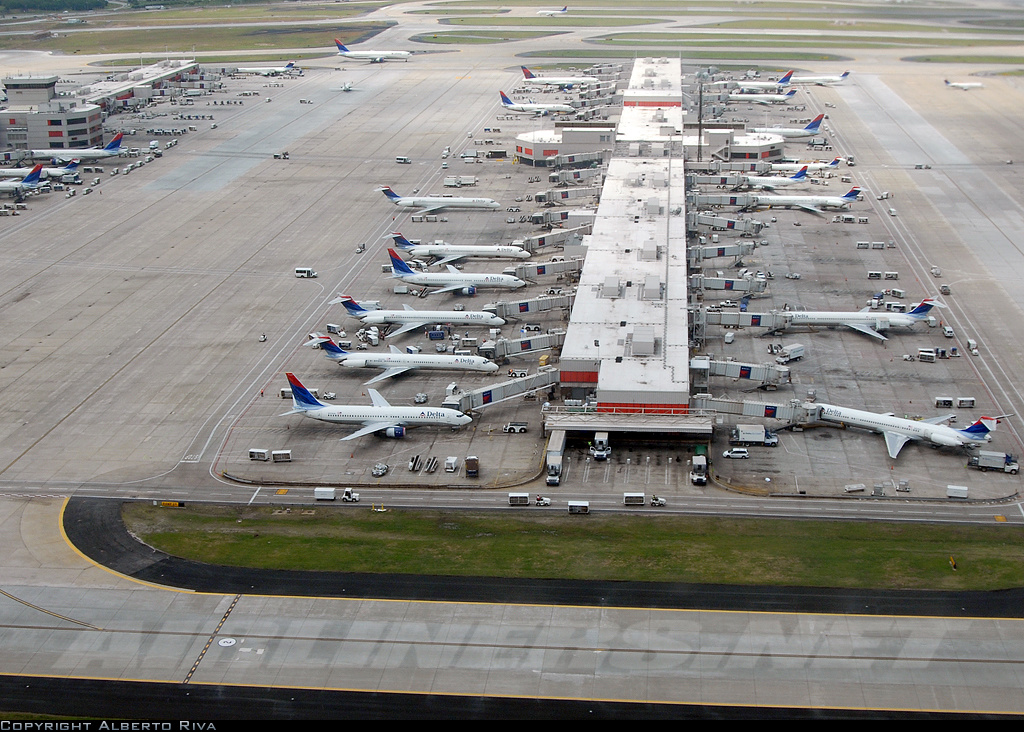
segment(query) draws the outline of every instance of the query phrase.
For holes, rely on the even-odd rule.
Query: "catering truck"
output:
[[[774,447],[778,445],[778,437],[761,425],[741,425],[736,426],[732,431],[729,440],[729,444],[737,446],[760,445]]]
[[[979,450],[976,454],[971,456],[968,461],[967,466],[976,468],[983,472],[990,470],[997,470],[1014,475],[1019,472],[1019,464],[1014,456],[1001,452]]]

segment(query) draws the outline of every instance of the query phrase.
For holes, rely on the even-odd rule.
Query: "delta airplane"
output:
[[[401,207],[414,207],[420,209],[419,213],[429,213],[448,208],[455,209],[483,209],[496,210],[502,206],[491,198],[474,198],[439,196],[400,196],[389,187],[385,186],[378,189],[393,203]]]
[[[75,159],[66,166],[59,168],[43,168],[40,175],[41,178],[59,178],[65,175],[73,175],[77,173],[77,169],[80,161]],[[0,178],[21,178],[31,173],[34,168],[6,168],[0,167]]]
[[[339,55],[347,59],[358,60],[367,60],[373,63],[382,63],[387,60],[403,60],[407,62],[412,53],[408,51],[377,51],[373,50],[359,51],[353,51],[349,49],[337,39],[334,39],[337,47]]]
[[[828,163],[820,161],[803,163],[771,163],[771,170],[782,172],[795,172],[805,167],[809,173],[825,170],[832,170],[837,169],[842,159],[838,156]]]
[[[118,133],[104,148],[73,149],[51,149],[29,150],[27,155],[33,159],[46,160],[52,160],[58,163],[68,163],[75,159],[84,160],[95,160],[119,156],[121,151],[122,133]]]
[[[392,262],[393,276],[409,284],[427,287],[440,287],[427,294],[437,294],[457,291],[465,295],[474,295],[477,288],[488,287],[507,289],[517,289],[525,286],[526,282],[512,275],[461,272],[451,265],[447,265],[447,272],[435,273],[415,273],[394,250],[389,248],[388,251]]]
[[[565,15],[569,12],[567,6],[565,6],[559,10],[545,10],[537,11],[537,16],[552,17]]]
[[[794,175],[787,177],[782,177],[746,175],[742,176],[742,182],[732,190],[739,190],[744,188],[755,189],[762,189],[771,191],[778,187],[807,183],[807,174],[808,168],[805,164]]]
[[[851,71],[846,71],[840,75],[808,76],[803,77],[795,76],[791,78],[790,83],[798,85],[814,85],[825,86],[843,83],[849,76]]]
[[[820,417],[822,421],[879,432],[884,435],[889,456],[895,460],[903,446],[910,440],[925,441],[939,446],[956,447],[966,447],[991,440],[991,433],[995,428],[999,418],[982,417],[965,429],[956,429],[940,423],[947,421],[952,415],[929,418],[920,421],[896,417],[892,414],[881,414],[825,404],[820,404]]]
[[[855,187],[843,196],[752,196],[751,201],[745,208],[749,210],[765,208],[795,208],[819,215],[826,209],[834,209],[847,210],[856,201],[861,191],[860,187]]]
[[[521,66],[524,77],[530,84],[551,85],[570,88],[576,85],[586,84],[599,83],[600,79],[592,76],[570,77],[559,77],[547,76],[539,77],[535,75],[525,66]]]
[[[363,384],[369,385],[417,369],[440,369],[491,372],[498,371],[498,365],[480,356],[465,356],[404,353],[394,345],[390,345],[390,353],[350,353],[343,350],[328,337],[323,336],[309,340],[306,345],[319,345],[328,359],[336,361],[345,368],[379,368],[385,371]]]
[[[740,81],[736,83],[738,88],[742,90],[777,90],[790,84],[794,71],[790,70],[776,81]]]
[[[342,303],[350,315],[354,316],[365,325],[401,325],[398,329],[388,333],[386,339],[411,331],[416,330],[435,324],[452,324],[461,327],[478,326],[495,328],[505,324],[505,320],[491,313],[480,311],[418,311],[408,305],[404,305],[404,310],[367,310],[350,297],[344,295],[328,304]]]
[[[450,262],[469,257],[516,259],[526,259],[530,258],[530,253],[521,247],[509,245],[489,246],[457,246],[438,241],[432,244],[413,244],[399,232],[394,232],[390,234],[397,248],[417,258],[422,257],[428,257],[437,259],[433,264],[444,265]]]
[[[966,91],[977,88],[983,88],[983,84],[979,82],[951,82],[948,80],[943,81],[947,87],[954,88]]]
[[[234,73],[243,74],[251,74],[264,76],[268,77],[291,73],[299,70],[291,60],[283,67],[250,67],[246,68],[242,67],[236,68]]]
[[[787,128],[781,127],[759,128],[753,128],[751,131],[755,133],[766,133],[779,135],[786,139],[796,139],[810,137],[819,134],[819,129],[824,118],[824,114],[818,114],[809,124],[802,128]]]
[[[347,424],[360,424],[364,426],[341,440],[351,440],[369,434],[383,431],[386,437],[403,438],[407,428],[428,425],[446,425],[456,429],[471,422],[472,418],[456,410],[446,408],[408,407],[391,406],[383,396],[373,389],[366,389],[372,401],[372,406],[327,405],[315,398],[290,371],[286,376],[292,391],[293,409],[281,415],[301,414],[310,418],[332,423]]]
[[[738,102],[747,103],[755,103],[764,105],[786,103],[792,101],[797,91],[793,89],[783,94],[759,93],[750,94],[740,93],[729,93],[727,101],[730,103]]]
[[[827,327],[844,326],[866,335],[884,341],[888,339],[881,332],[893,327],[909,327],[928,318],[928,314],[937,303],[930,298],[926,298],[908,313],[899,313],[884,311],[872,311],[869,307],[857,312],[841,312],[789,311],[782,313],[785,321],[784,329],[792,326]]]
[[[40,164],[34,167],[22,180],[4,180],[0,181],[0,192],[9,193],[15,197],[19,196],[27,190],[33,189],[37,187],[40,180],[40,176],[43,166]]]
[[[512,112],[534,114],[537,116],[543,116],[549,114],[575,114],[577,110],[570,105],[560,104],[548,104],[531,102],[525,103],[515,103],[511,101],[503,91],[499,91],[501,103],[505,111]]]

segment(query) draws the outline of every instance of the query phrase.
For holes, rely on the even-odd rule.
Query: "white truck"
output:
[[[729,444],[736,446],[760,445],[774,447],[778,446],[778,437],[761,425],[741,425],[736,426],[732,431],[729,440]]]
[[[443,185],[446,187],[454,187],[475,186],[478,182],[478,178],[475,176],[446,176],[443,180]]]
[[[1017,475],[1019,471],[1019,464],[1014,456],[1001,452],[979,450],[976,454],[971,456],[968,461],[967,466],[976,468],[983,472],[990,470],[998,470],[1013,475]]]
[[[704,455],[695,455],[692,460],[690,478],[692,485],[707,485],[707,457]]]
[[[776,362],[781,365],[785,365],[793,361],[801,359],[805,353],[805,347],[801,344],[790,344],[782,347],[780,354],[776,357]]]
[[[556,486],[560,484],[562,469],[562,460],[566,442],[566,434],[565,430],[553,430],[549,438],[546,453],[546,485],[551,486]]]
[[[612,452],[610,445],[609,436],[609,432],[595,432],[594,443],[590,446],[589,451],[596,461],[603,461],[608,459]]]

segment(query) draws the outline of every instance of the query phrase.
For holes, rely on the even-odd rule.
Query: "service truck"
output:
[[[596,461],[606,461],[611,454],[612,450],[610,446],[609,436],[609,432],[596,432],[593,443],[590,447],[589,451]]]
[[[732,430],[728,444],[737,446],[760,445],[774,447],[778,445],[778,437],[761,425],[738,425]]]
[[[979,450],[976,455],[971,456],[968,461],[967,466],[976,468],[983,472],[990,470],[1000,470],[1008,474],[1016,475],[1019,471],[1019,464],[1014,456],[1001,452]]]
[[[792,361],[798,360],[804,356],[805,350],[803,344],[792,344],[783,346],[775,361],[782,366]]]
[[[462,176],[446,176],[443,181],[443,185],[446,187],[452,187],[475,186],[478,182],[478,178],[475,176],[470,176],[464,175]]]
[[[546,484],[549,486],[556,486],[560,484],[560,478],[562,470],[562,459],[566,442],[566,434],[565,430],[553,430],[548,441],[546,456]]]
[[[464,463],[466,473],[466,477],[473,478],[479,477],[479,458],[476,456],[466,456]]]
[[[695,485],[707,485],[707,457],[704,455],[695,455],[692,460],[692,465],[690,475],[691,482]]]

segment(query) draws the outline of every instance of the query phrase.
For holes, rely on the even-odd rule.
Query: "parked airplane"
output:
[[[235,73],[242,74],[251,74],[265,76],[276,76],[284,74],[288,74],[299,70],[291,60],[283,67],[240,67],[235,69]]]
[[[854,187],[846,194],[842,196],[752,196],[751,201],[745,208],[749,210],[754,210],[764,208],[796,208],[820,215],[824,209],[849,209],[859,196],[861,191],[860,187]]]
[[[517,289],[526,285],[524,281],[512,275],[479,273],[463,273],[451,265],[447,265],[447,272],[430,273],[413,271],[403,259],[390,247],[388,251],[392,264],[393,276],[408,284],[429,287],[440,287],[427,294],[437,294],[457,291],[465,295],[475,295],[477,288],[488,287],[507,289]]]
[[[729,93],[727,101],[730,103],[736,102],[749,103],[755,103],[764,105],[773,104],[778,104],[792,102],[797,90],[793,89],[783,94],[759,93],[750,94],[742,93]]]
[[[67,166],[56,168],[42,168],[40,177],[45,179],[52,178],[59,178],[65,175],[73,175],[77,173],[80,161],[76,159],[71,161]],[[0,178],[22,178],[31,173],[34,168],[23,167],[19,168],[8,168],[0,167]]]
[[[592,76],[562,77],[545,76],[541,77],[535,76],[526,66],[521,66],[525,78],[530,84],[551,85],[570,88],[576,85],[597,83],[601,80]]]
[[[348,92],[354,90],[353,82],[347,80],[339,89],[339,91]]]
[[[936,304],[934,300],[927,298],[907,313],[899,313],[884,311],[872,311],[869,307],[857,312],[820,311],[788,311],[784,313],[785,327],[795,326],[824,327],[844,326],[882,341],[888,340],[881,332],[893,327],[911,327],[916,323],[926,320],[929,313]]]
[[[373,63],[381,63],[387,60],[403,60],[407,62],[412,53],[408,51],[379,51],[373,50],[357,51],[353,51],[349,49],[336,38],[335,43],[338,49],[339,55],[347,59],[358,60],[367,60]]]
[[[0,192],[9,193],[15,197],[20,196],[28,190],[38,187],[41,172],[43,166],[40,164],[34,167],[22,180],[0,180]]]
[[[400,196],[389,187],[385,186],[379,189],[387,198],[400,207],[414,207],[420,209],[419,213],[431,213],[445,208],[474,209],[485,209],[496,210],[501,208],[500,204],[489,198],[474,198],[439,196]]]
[[[818,134],[820,126],[824,118],[824,114],[818,114],[809,124],[802,128],[785,128],[781,127],[759,128],[753,128],[751,131],[755,133],[765,133],[776,134],[788,139],[795,139],[808,137],[812,137]]]
[[[882,414],[828,405],[820,404],[820,417],[823,421],[870,430],[884,434],[889,456],[895,460],[903,446],[910,440],[930,442],[935,445],[951,447],[964,447],[991,440],[990,432],[995,429],[998,418],[982,417],[965,429],[956,429],[940,423],[948,420],[952,415],[929,418],[920,421],[896,417],[891,414]]]
[[[480,311],[418,311],[408,305],[404,305],[404,310],[367,310],[350,297],[344,296],[328,304],[342,303],[349,314],[361,320],[364,325],[400,325],[401,327],[386,334],[387,339],[410,331],[417,330],[436,324],[449,324],[461,327],[476,326],[495,328],[504,325],[506,321],[491,313]]]
[[[764,81],[742,80],[736,83],[738,88],[742,90],[777,90],[790,84],[794,71],[790,70],[776,81]]]
[[[567,6],[565,6],[559,10],[545,10],[537,11],[536,15],[547,17],[553,17],[562,15],[566,15],[568,11]]]
[[[488,372],[498,371],[498,365],[480,356],[465,356],[412,353],[405,353],[395,346],[390,346],[390,353],[376,353],[366,352],[352,353],[344,351],[331,339],[326,336],[309,340],[306,345],[317,344],[324,352],[324,356],[348,368],[379,368],[385,371],[363,384],[368,385],[417,369],[441,369]]]
[[[775,188],[792,185],[806,183],[808,179],[807,174],[808,167],[805,165],[798,170],[794,175],[787,177],[764,176],[746,175],[742,176],[743,181],[732,190],[739,190],[747,188],[754,189],[774,190]]]
[[[119,156],[121,151],[122,133],[118,133],[104,148],[73,149],[50,149],[28,150],[28,157],[39,160],[52,160],[57,163],[67,163],[74,159],[85,160],[94,160]]]
[[[575,114],[577,110],[570,105],[562,104],[548,104],[531,102],[525,103],[515,103],[511,101],[503,91],[499,91],[501,103],[505,111],[512,112],[533,114],[540,116],[551,114]]]
[[[361,428],[341,440],[350,440],[369,434],[383,431],[386,437],[403,438],[407,428],[428,425],[446,425],[456,429],[471,422],[472,418],[456,410],[446,408],[410,407],[394,407],[374,389],[367,389],[373,406],[337,405],[327,405],[315,398],[292,373],[285,373],[292,391],[293,409],[280,416],[296,414],[327,422],[346,424],[362,424]]]
[[[839,75],[809,76],[795,76],[791,78],[790,83],[798,85],[817,85],[824,86],[842,83],[849,77],[851,71],[846,71]]]
[[[463,258],[472,257],[516,259],[526,259],[530,258],[530,253],[521,247],[510,245],[488,246],[458,246],[439,241],[429,244],[414,244],[397,231],[390,234],[398,248],[414,257],[428,257],[438,259],[432,264],[443,265]]]
[[[983,84],[979,82],[951,82],[948,80],[943,81],[947,87],[954,88],[966,91],[977,88],[983,88]]]
[[[837,169],[842,158],[838,156],[829,162],[820,161],[803,163],[771,163],[771,170],[782,172],[798,171],[806,166],[808,173],[811,173],[823,170],[832,170]]]

